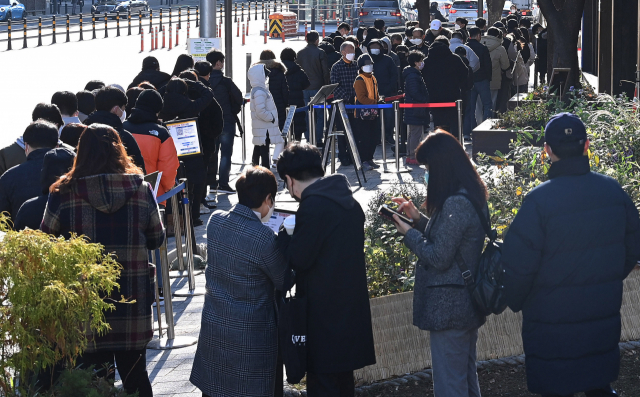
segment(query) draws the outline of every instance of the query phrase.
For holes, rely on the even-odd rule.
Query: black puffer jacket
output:
[[[405,91],[405,103],[429,103],[429,95],[421,73],[414,67],[407,66],[403,72],[403,77],[405,84],[404,93]],[[423,125],[428,126],[430,122],[429,113],[426,108],[406,108],[404,111],[404,122],[408,125]]]
[[[305,72],[293,61],[282,61],[287,69],[286,76],[287,82],[289,89],[289,104],[300,108],[305,107],[303,91],[309,87],[310,82]],[[306,116],[304,112],[299,112],[294,117],[294,128],[297,134],[307,131]]]
[[[492,77],[492,63],[490,53],[486,45],[474,39],[472,39],[467,42],[467,46],[468,46],[475,52],[479,59],[480,63],[480,67],[474,74],[474,82],[477,82],[486,80],[491,81]]]
[[[368,47],[368,51],[373,61],[374,71],[374,75],[378,83],[378,88],[379,94],[386,97],[393,96],[398,94],[398,70],[392,58],[388,55],[381,53],[377,55],[372,55],[370,50]]]
[[[8,212],[12,218],[15,218],[21,206],[28,200],[41,194],[40,174],[45,155],[51,148],[35,149],[28,155],[25,162],[10,169],[4,173],[0,179],[0,212]]]
[[[242,93],[231,79],[223,75],[222,71],[218,70],[213,70],[210,75],[209,82],[209,86],[212,90],[215,98],[222,110],[225,123],[224,128],[235,130],[235,114],[232,113],[231,97],[236,103],[243,104],[243,95]]]
[[[171,77],[170,75],[164,72],[156,70],[142,70],[134,79],[128,87],[129,88],[135,87],[142,82],[147,81],[156,87],[156,89],[161,89],[167,84]]]
[[[200,114],[198,123],[204,150],[210,153],[214,151],[216,138],[222,133],[224,126],[223,112],[221,107],[217,100],[214,98],[204,110]],[[202,79],[201,83],[209,88],[209,81]],[[196,93],[195,90],[190,90],[190,95],[192,92]],[[192,100],[196,98],[190,96]]]
[[[214,97],[213,93],[210,89],[200,82],[194,82],[185,80],[189,88],[189,96],[183,95],[176,93],[166,93],[164,97],[164,106],[158,117],[165,122],[175,119],[181,119],[198,117],[201,111],[207,108]],[[198,97],[194,100],[191,100],[190,97]]]
[[[508,231],[503,248],[504,283],[507,302],[514,311],[522,310],[523,318],[522,336],[525,353],[528,389],[535,394],[571,395],[578,392],[604,387],[617,379],[620,365],[619,343],[621,322],[620,312],[624,280],[640,258],[640,222],[638,212],[632,200],[614,179],[590,171],[588,156],[560,160],[552,164],[548,173],[550,180],[533,189],[526,197]]]
[[[449,46],[443,43],[437,42],[430,47],[428,56],[424,60],[425,64],[422,73],[426,86],[430,96],[430,101],[435,103],[440,102],[451,102],[462,98],[461,90],[470,90],[468,78],[468,69],[460,57],[450,51]]]
[[[287,68],[281,63],[275,60],[263,60],[258,62],[264,64],[270,73],[268,83],[269,90],[272,96],[278,112],[278,118],[280,130],[283,128],[286,117],[286,109],[289,105],[289,89],[286,76]]]
[[[117,131],[126,150],[128,155],[132,158],[135,165],[141,168],[144,174],[146,174],[144,160],[137,142],[130,132],[126,131],[123,127],[122,122],[118,116],[106,111],[96,111],[88,116],[84,123],[85,125],[98,124],[96,123],[108,125]]]

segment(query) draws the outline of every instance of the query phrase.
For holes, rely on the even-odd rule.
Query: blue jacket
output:
[[[403,71],[403,77],[405,84],[404,90],[405,94],[405,103],[429,103],[429,94],[421,74],[415,67],[407,66]],[[430,122],[429,113],[426,108],[404,108],[404,123],[408,125],[421,125],[428,126]]]
[[[522,310],[523,318],[522,336],[526,361],[528,388],[532,393],[567,395],[605,386],[617,379],[620,361],[618,344],[621,330],[620,311],[624,280],[640,258],[640,222],[638,212],[630,198],[614,179],[590,171],[588,157],[567,158],[554,163],[549,170],[550,180],[537,187],[527,195],[507,234],[503,249],[504,283],[507,302],[514,311]]]

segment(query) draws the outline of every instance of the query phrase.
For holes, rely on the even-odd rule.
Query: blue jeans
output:
[[[492,107],[490,84],[489,80],[482,80],[484,81],[475,82],[473,87],[469,93],[469,99],[466,106],[464,119],[463,134],[466,136],[470,136],[472,131],[477,125],[475,114],[476,105],[478,96],[480,96],[483,106],[483,120],[491,117]]]
[[[323,109],[315,109],[316,127],[316,144],[321,145],[323,141],[323,130],[324,126],[323,117]],[[317,94],[318,90],[303,90],[304,101],[307,106],[311,99]],[[305,130],[305,138],[307,142],[311,142],[310,136],[310,132],[307,127],[307,132]],[[308,127],[309,124],[309,116],[306,112],[306,123]]]
[[[216,139],[215,150],[216,154],[220,150],[220,159],[219,174],[218,180],[220,185],[228,185],[230,176],[231,164],[231,159],[233,151],[233,146],[235,134],[235,122],[232,129],[227,127],[227,123],[225,120],[225,128],[221,135]]]

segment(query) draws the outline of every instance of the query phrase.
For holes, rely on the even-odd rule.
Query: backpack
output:
[[[242,108],[243,104],[241,103],[237,103],[233,95],[232,94],[232,88],[234,88],[230,85],[234,83],[233,82],[230,78],[223,76],[222,81],[222,82],[225,86],[226,87],[229,94],[229,99],[231,106],[232,113],[235,115],[239,114]]]
[[[504,286],[503,288],[501,277],[504,271],[501,259],[502,242],[496,241],[497,234],[496,230],[491,228],[490,221],[487,220],[479,205],[469,195],[462,193],[458,193],[470,201],[474,207],[476,211],[486,235],[490,239],[481,254],[475,276],[470,270],[466,264],[459,251],[456,254],[456,261],[461,271],[465,285],[469,292],[473,303],[478,312],[485,316],[492,314],[500,314],[506,309],[507,305],[505,301]]]

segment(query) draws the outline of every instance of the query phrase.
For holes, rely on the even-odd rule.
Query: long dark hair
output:
[[[77,155],[75,158],[73,166],[69,172],[58,179],[50,188],[50,192],[66,192],[70,190],[71,186],[77,179],[90,176],[102,174],[142,174],[141,169],[134,164],[128,155],[117,132],[112,128],[106,125],[100,124],[93,124],[84,130],[80,136],[77,148]]]
[[[437,211],[441,210],[447,198],[464,188],[469,196],[480,205],[484,205],[488,197],[486,186],[473,166],[462,146],[454,136],[444,130],[438,129],[427,137],[416,149],[416,160],[429,167],[429,180],[427,190],[427,213],[431,216]]]
[[[192,69],[194,66],[194,60],[191,55],[185,54],[181,54],[177,59],[171,76],[179,76],[180,73],[188,69]]]

